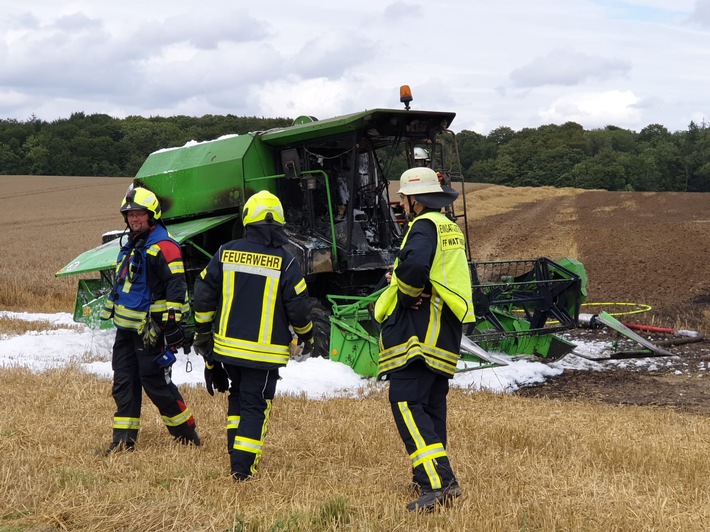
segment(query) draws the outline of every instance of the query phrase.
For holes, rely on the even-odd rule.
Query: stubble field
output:
[[[622,370],[567,372],[539,387],[502,395],[451,390],[449,414],[449,452],[465,494],[453,509],[427,516],[408,515],[403,505],[410,500],[408,461],[389,415],[386,392],[379,390],[357,399],[310,400],[300,397],[277,397],[259,477],[245,484],[230,483],[224,446],[224,396],[211,398],[200,388],[185,388],[185,398],[195,413],[205,446],[197,450],[171,445],[156,413],[147,400],[138,451],[102,460],[92,453],[107,444],[113,407],[109,383],[71,367],[37,375],[16,367],[0,369],[0,400],[6,407],[0,423],[0,530],[564,530],[705,530],[710,519],[707,450],[710,439],[710,399],[701,365],[710,354],[707,341],[684,348],[677,362],[685,371]],[[710,195],[627,193],[472,185],[466,199],[475,260],[573,256],[585,264],[589,277],[589,302],[639,302],[653,307],[634,321],[710,332]],[[99,244],[101,232],[123,227],[117,207],[131,179],[0,176],[0,311],[71,312],[75,280],[56,280],[53,274],[83,250]],[[9,320],[0,320],[0,336],[24,332]]]

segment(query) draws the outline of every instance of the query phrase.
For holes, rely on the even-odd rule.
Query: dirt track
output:
[[[609,303],[634,303],[650,305],[653,310],[636,315],[621,317],[622,321],[694,330],[710,335],[710,195],[677,193],[616,193],[600,191],[556,190],[551,197],[538,197],[543,189],[511,189],[490,187],[477,190],[467,201],[468,210],[475,214],[470,224],[475,259],[482,260],[518,259],[546,256],[553,259],[569,256],[579,259],[585,266],[589,277],[587,302],[605,303],[585,310],[591,313],[621,311],[638,307],[616,307]],[[562,376],[548,380],[543,385],[521,390],[521,395],[595,400],[613,403],[667,406],[710,415],[710,341],[669,348],[677,357],[660,359],[650,370],[648,364],[639,370],[622,369],[610,364],[603,372],[567,370]],[[519,200],[536,199],[529,203],[507,202],[511,209],[504,213],[487,216],[477,214],[477,202],[481,211],[485,211],[484,202],[496,203],[509,193],[517,194]],[[664,342],[667,337],[657,335],[650,338],[655,342]]]

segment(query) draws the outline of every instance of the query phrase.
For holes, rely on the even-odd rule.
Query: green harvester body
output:
[[[379,325],[373,320],[372,309],[386,272],[395,259],[407,227],[397,201],[390,198],[389,182],[398,180],[402,171],[414,165],[414,148],[425,148],[431,155],[431,166],[441,172],[443,181],[465,195],[455,136],[449,129],[455,113],[411,110],[374,109],[319,121],[311,117],[300,117],[289,127],[237,135],[160,150],[150,154],[134,178],[134,185],[150,189],[160,198],[163,222],[181,245],[190,295],[196,278],[222,243],[243,236],[241,209],[248,197],[259,190],[269,190],[281,199],[286,216],[287,248],[301,265],[314,306],[315,355],[347,364],[362,377],[377,376]],[[485,350],[500,352],[509,356],[528,355],[548,359],[558,358],[574,347],[554,334],[576,326],[587,278],[582,265],[572,259],[558,262],[547,259],[477,263],[470,257],[477,322],[463,333]],[[81,254],[55,275],[80,275],[73,319],[95,329],[113,326],[97,318],[114,282],[115,261],[121,244],[120,230],[104,236],[102,244]],[[445,212],[469,230],[465,201],[447,207]],[[461,359],[487,367],[491,363],[464,352]]]

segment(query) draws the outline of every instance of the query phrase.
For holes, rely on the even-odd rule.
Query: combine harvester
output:
[[[299,261],[314,301],[315,348],[312,354],[347,364],[364,377],[376,376],[378,327],[370,310],[402,241],[405,225],[397,212],[398,203],[390,200],[388,185],[416,162],[416,155],[426,153],[425,163],[440,173],[442,182],[460,190],[460,199],[445,211],[469,233],[464,186],[455,135],[449,128],[456,113],[410,110],[411,92],[403,85],[400,96],[405,109],[374,109],[319,121],[311,116],[299,116],[290,127],[226,137],[151,153],[134,178],[134,185],[150,189],[161,199],[162,219],[182,248],[190,294],[196,277],[223,242],[242,236],[241,209],[247,197],[260,190],[267,189],[282,199],[290,250]],[[555,361],[576,347],[557,333],[578,327],[580,307],[586,295],[586,274],[582,264],[571,258],[555,262],[546,258],[492,262],[474,261],[468,248],[477,323],[465,331],[461,347],[461,370],[508,364],[511,357],[528,356]],[[55,275],[60,276],[86,274],[79,281],[73,319],[94,328],[113,326],[97,318],[112,287],[122,232],[104,235],[103,244],[78,256]]]

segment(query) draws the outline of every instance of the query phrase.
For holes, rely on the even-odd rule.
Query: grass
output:
[[[105,458],[93,455],[109,443],[114,408],[109,382],[70,367],[34,374],[19,367],[0,371],[0,402],[8,407],[0,423],[0,530],[242,530],[247,531],[408,530],[702,530],[710,517],[707,448],[710,438],[710,420],[661,409],[564,402],[453,390],[450,396],[449,453],[465,494],[452,509],[430,515],[412,515],[403,506],[412,499],[408,458],[394,428],[385,393],[380,389],[357,399],[309,400],[303,397],[276,396],[259,475],[249,482],[235,483],[230,479],[225,430],[226,396],[210,397],[202,387],[182,387],[187,403],[195,413],[204,447],[183,447],[172,443],[153,405],[145,401],[137,451]]]
[[[181,387],[188,405],[195,414],[204,447],[188,448],[172,444],[154,406],[145,398],[137,452],[102,458],[94,454],[109,444],[114,409],[110,382],[70,366],[37,374],[22,368],[2,368],[0,379],[0,532],[65,530],[196,531],[375,531],[522,530],[527,531],[706,530],[710,511],[710,461],[706,460],[710,434],[710,419],[659,408],[619,406],[527,398],[454,389],[450,396],[448,451],[465,494],[452,509],[430,515],[412,515],[403,508],[411,500],[409,460],[395,430],[385,392],[379,387],[359,399],[308,400],[304,397],[277,396],[258,477],[238,485],[231,480],[226,449],[226,396],[210,397],[202,387]],[[0,246],[0,311],[69,312],[73,307],[76,279],[54,279],[54,273],[82,251],[98,244],[98,234],[123,227],[117,208],[129,179],[0,176]],[[1,318],[0,335],[19,335],[51,324]]]

